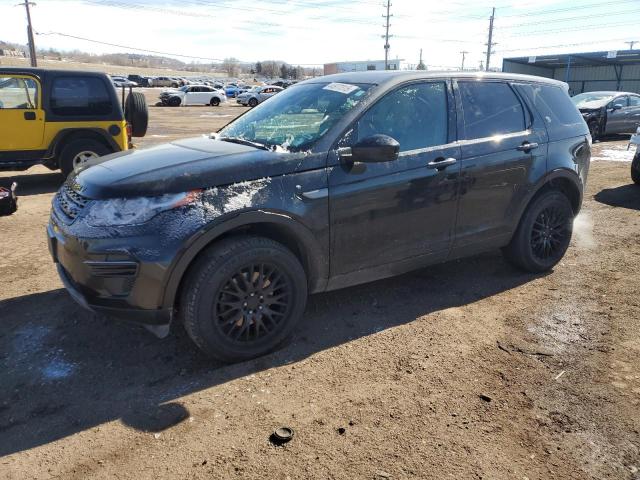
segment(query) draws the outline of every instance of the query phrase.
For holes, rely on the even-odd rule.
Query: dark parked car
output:
[[[179,318],[196,344],[209,355],[231,362],[266,354],[287,340],[304,311],[307,295],[370,281],[500,247],[509,261],[530,273],[549,270],[561,260],[570,242],[573,219],[580,209],[590,158],[589,130],[569,97],[565,83],[536,77],[499,74],[444,74],[412,72],[361,72],[328,76],[298,83],[232,122],[217,134],[104,157],[69,178],[54,198],[48,232],[51,253],[67,290],[82,306],[145,324],[158,335],[166,335],[172,319]]]
[[[617,134],[632,134],[640,124],[640,95],[632,93],[610,91],[584,92],[571,98],[579,109],[588,125],[591,135],[594,140],[604,135]]]
[[[151,86],[150,83],[150,78],[139,75],[133,74],[127,75],[127,79],[138,84],[139,86],[143,87],[147,87]]]

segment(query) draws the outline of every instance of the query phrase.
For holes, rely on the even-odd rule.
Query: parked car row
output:
[[[640,124],[640,95],[629,92],[607,91],[596,91],[578,94],[572,97],[573,102],[577,106],[589,128],[593,141],[605,135],[616,134],[629,134],[634,133]]]

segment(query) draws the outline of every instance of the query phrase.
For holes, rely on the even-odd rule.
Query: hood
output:
[[[143,150],[131,150],[105,156],[89,164],[90,168],[83,170],[70,180],[76,191],[91,199],[124,198],[159,195],[212,187],[320,168],[326,165],[326,152],[318,154],[263,150],[248,146],[211,139],[203,136],[162,145]]]
[[[596,100],[593,101],[581,103],[578,107],[580,111],[589,111],[601,108],[607,105],[611,100],[611,98],[606,99]]]

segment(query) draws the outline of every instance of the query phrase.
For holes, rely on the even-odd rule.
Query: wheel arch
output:
[[[82,139],[90,139],[98,141],[108,147],[114,152],[120,151],[121,149],[115,140],[111,137],[107,131],[99,128],[68,128],[59,131],[56,135],[51,143],[47,152],[47,158],[55,158],[57,163],[58,159],[57,159],[65,145],[72,141]]]
[[[294,219],[281,213],[260,210],[242,213],[213,227],[199,233],[173,263],[169,270],[162,303],[164,308],[174,308],[180,296],[181,289],[190,267],[195,263],[199,255],[207,248],[217,241],[236,235],[252,235],[266,237],[278,242],[289,248],[302,264],[308,279],[308,291],[312,293],[325,290],[328,274],[328,259],[312,233],[304,226]]]
[[[583,196],[583,187],[579,177],[575,171],[564,168],[560,168],[550,172],[539,181],[524,200],[519,210],[515,216],[517,220],[514,225],[512,231],[514,234],[525,212],[534,199],[542,193],[551,189],[560,191],[568,198],[575,216],[580,212]]]

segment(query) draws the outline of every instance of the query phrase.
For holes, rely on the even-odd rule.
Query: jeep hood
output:
[[[124,198],[159,195],[212,187],[320,168],[326,164],[326,154],[295,153],[257,149],[253,147],[202,137],[183,140],[142,150],[131,150],[108,155],[91,162],[89,167],[70,179],[74,189],[91,199]]]

